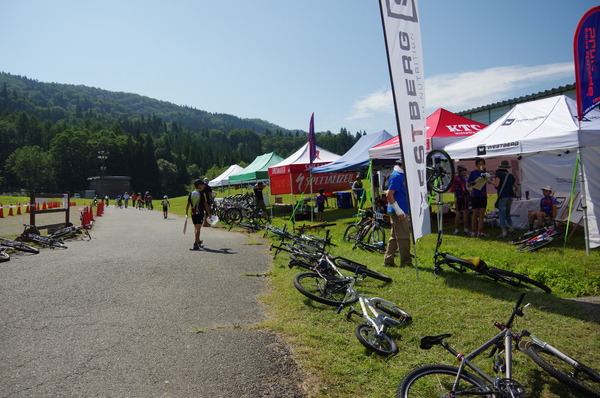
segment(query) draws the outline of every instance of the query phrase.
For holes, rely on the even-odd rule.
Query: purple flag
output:
[[[600,44],[598,35],[600,32],[600,5],[589,10],[582,18],[576,30],[574,40],[575,67],[576,83],[576,95],[578,110],[578,116],[580,120],[592,109],[600,104]]]
[[[308,140],[309,146],[309,153],[310,163],[312,164],[314,161],[316,157],[316,140],[314,128],[314,112],[313,112],[310,119],[309,128]]]

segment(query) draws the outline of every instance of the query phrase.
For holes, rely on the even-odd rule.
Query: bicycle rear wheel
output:
[[[382,333],[376,336],[375,330],[371,325],[361,324],[355,330],[355,334],[360,343],[368,349],[373,351],[381,355],[389,355],[396,354],[399,350],[397,345],[391,337],[385,333]]]
[[[0,243],[10,248],[15,250],[27,252],[35,254],[39,254],[39,249],[35,247],[26,244],[22,242],[5,239],[0,239]]]
[[[380,301],[375,301],[373,298],[372,302],[374,302],[374,307],[384,313],[405,325],[412,323],[412,318],[410,314],[396,306],[391,306]]]
[[[344,302],[349,282],[348,280],[335,277],[328,279],[322,278],[319,274],[311,272],[297,274],[294,279],[294,285],[300,293],[313,300],[323,304],[334,306],[339,306],[343,304],[350,304],[359,300],[354,296]]]
[[[440,193],[448,191],[453,182],[454,176],[454,169],[451,157],[444,150],[433,150],[426,156],[426,174],[428,189]]]
[[[519,288],[524,287],[534,291],[540,289],[546,293],[550,294],[552,289],[542,283],[534,280],[524,275],[505,270],[500,269],[493,267],[488,267],[485,275],[499,281],[504,282],[511,285]]]
[[[539,366],[553,377],[572,388],[589,397],[600,397],[600,374],[587,366],[580,363],[578,367],[574,367],[548,350],[539,346],[532,341],[521,341],[518,348],[525,353]]]
[[[7,253],[6,253],[5,249],[1,249],[0,252],[0,262],[5,262],[10,260],[10,255]]]
[[[372,277],[379,280],[386,282],[391,282],[392,278],[386,275],[371,269],[364,265],[342,257],[336,257],[334,260],[335,265],[343,269],[363,275]]]
[[[519,252],[529,252],[538,250],[542,248],[551,244],[554,239],[553,237],[546,237],[546,238],[525,244],[516,249]]]
[[[397,392],[396,398],[426,398],[450,396],[453,386],[458,374],[458,368],[444,365],[430,365],[415,369],[403,378]],[[492,394],[485,395],[486,392],[490,392],[490,388],[478,377],[464,370],[460,376],[455,392],[455,396],[471,396],[492,397]]]

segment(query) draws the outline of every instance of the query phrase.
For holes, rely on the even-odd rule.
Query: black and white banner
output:
[[[407,181],[407,187],[412,225],[413,241],[431,232],[426,183],[426,124],[424,75],[419,18],[417,0],[380,0],[380,7],[384,32],[395,107],[396,117],[400,139],[401,156],[404,162]]]

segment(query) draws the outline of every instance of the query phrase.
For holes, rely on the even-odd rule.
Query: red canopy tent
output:
[[[468,119],[441,108],[426,118],[427,137],[426,142],[426,150],[440,149],[449,144],[467,137],[476,133],[487,126],[487,125]],[[399,140],[397,135],[388,140],[368,150],[371,159],[382,158],[400,158]]]
[[[268,168],[271,195],[288,194],[308,194],[312,192],[317,192],[321,188],[328,192],[348,190],[356,175],[356,172],[336,173],[325,173],[312,175],[312,190],[309,185],[309,181],[311,177],[310,168],[311,166],[309,158],[309,144],[307,143],[292,155],[281,162]],[[330,163],[340,158],[340,156],[316,146],[316,157],[312,165],[314,167]]]

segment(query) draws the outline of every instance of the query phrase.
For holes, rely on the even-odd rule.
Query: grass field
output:
[[[370,279],[357,283],[356,290],[364,294],[381,297],[393,301],[413,316],[413,324],[391,330],[400,350],[398,355],[386,358],[370,353],[355,338],[354,329],[360,323],[357,317],[348,322],[344,314],[336,314],[336,309],[308,300],[293,287],[292,279],[301,270],[289,268],[287,254],[279,253],[268,276],[271,288],[261,298],[268,308],[268,319],[255,327],[273,331],[285,337],[307,375],[306,385],[311,397],[391,397],[405,374],[419,366],[438,363],[456,365],[456,360],[438,345],[429,351],[419,349],[419,342],[422,336],[450,333],[449,343],[460,352],[467,353],[484,343],[498,332],[492,323],[506,321],[521,291],[474,275],[462,275],[448,269],[438,278],[432,274],[432,258],[437,238],[432,233],[416,243],[416,268],[384,268],[382,255],[353,249],[341,240],[345,228],[355,220],[352,209],[336,209],[331,201],[324,217],[337,224],[330,228],[332,239],[338,246],[331,249],[332,254],[351,258],[392,277],[391,284]],[[563,248],[562,242],[532,253],[517,253],[514,246],[495,238],[499,231],[493,230],[489,239],[449,235],[454,226],[447,224],[442,249],[455,255],[469,257],[481,256],[489,265],[525,274],[550,286],[553,294],[527,293],[526,302],[532,303],[524,318],[518,318],[514,326],[515,330],[525,329],[594,368],[600,371],[600,340],[599,315],[566,298],[600,295],[600,255],[597,249],[586,257],[582,231],[577,231]],[[564,386],[547,375],[524,354],[515,351],[513,378],[526,387],[528,397],[576,397]],[[184,214],[186,197],[171,198],[171,212]],[[492,360],[483,354],[475,361],[481,368],[492,375]],[[291,225],[287,218],[278,217],[273,221],[276,226]],[[289,203],[292,199],[284,196],[283,201]],[[257,243],[259,234],[251,238]]]

